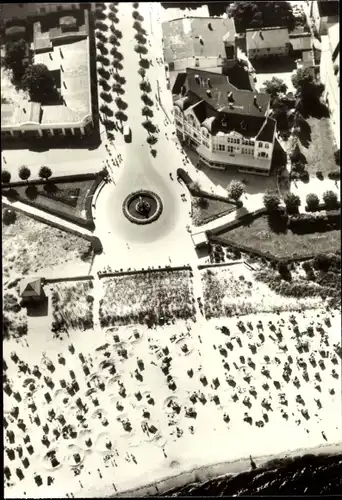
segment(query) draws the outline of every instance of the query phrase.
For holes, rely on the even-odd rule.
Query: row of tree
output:
[[[270,191],[266,191],[263,198],[263,202],[265,207],[269,213],[273,213],[279,211],[281,200],[279,195],[275,193]],[[296,214],[301,204],[301,200],[299,196],[294,193],[289,192],[285,195],[284,200],[286,210],[288,214]],[[329,190],[324,192],[322,197],[325,204],[326,209],[331,210],[335,209],[338,205],[338,195],[333,191]],[[306,198],[306,202],[308,209],[313,211],[318,209],[319,205],[319,200],[318,196],[314,193],[309,193]]]
[[[39,172],[39,177],[42,179],[47,181],[52,175],[52,171],[49,167],[45,166],[41,166]],[[20,179],[24,180],[28,180],[31,175],[31,172],[29,168],[25,165],[24,165],[19,168],[19,175]],[[6,170],[2,170],[1,173],[1,183],[6,184],[10,183],[11,179],[11,174],[10,172]]]

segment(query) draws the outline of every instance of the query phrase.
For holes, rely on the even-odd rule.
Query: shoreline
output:
[[[223,462],[203,466],[179,473],[145,485],[118,492],[116,494],[108,496],[107,498],[124,497],[135,497],[154,496],[164,494],[171,490],[181,488],[189,485],[195,483],[201,484],[207,481],[251,471],[250,458],[241,458],[233,461]],[[257,465],[257,469],[262,469],[266,467],[268,463],[274,460],[282,460],[290,458],[299,458],[308,455],[313,455],[317,456],[322,455],[332,456],[342,453],[342,437],[341,442],[334,444],[330,444],[319,446],[312,448],[303,448],[291,451],[286,451],[276,455],[264,455],[252,457]]]

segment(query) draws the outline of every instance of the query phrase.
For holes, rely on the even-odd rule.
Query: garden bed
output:
[[[210,222],[215,219],[221,217],[230,213],[236,210],[235,206],[232,207],[229,203],[219,200],[215,200],[203,197],[202,198],[191,196],[192,210],[192,218],[194,226],[200,226]]]
[[[311,177],[316,176],[316,172],[321,172],[325,178],[329,173],[336,170],[336,164],[334,156],[333,134],[330,125],[329,118],[322,118],[320,119],[308,117],[307,122],[311,128],[310,137],[308,143],[306,148],[302,143],[300,146],[301,150],[307,161],[306,169]]]
[[[102,327],[125,324],[144,323],[151,325],[170,321],[174,319],[188,319],[193,317],[195,313],[190,271],[162,271],[151,273],[147,272],[134,275],[121,276],[104,280],[104,295],[100,303],[100,319]]]
[[[93,285],[91,281],[83,282],[74,283],[66,282],[50,285],[50,289],[52,289],[51,298],[53,320],[52,329],[55,333],[66,331],[70,329],[78,329],[83,330],[92,329],[94,325],[93,318],[93,303],[94,299],[92,295],[91,296]]]
[[[273,255],[278,258],[291,258],[295,256],[300,257],[301,255],[305,256],[314,252],[320,253],[333,252],[338,251],[341,246],[339,230],[332,230],[320,233],[318,232],[307,234],[296,234],[289,230],[282,233],[277,233],[270,229],[267,216],[262,216],[255,219],[248,225],[242,225],[220,234],[220,239],[223,244],[226,236],[228,245],[230,240],[238,244],[242,244],[256,250]]]
[[[3,261],[4,287],[7,280],[38,272],[43,269],[52,268],[59,265],[73,263],[76,265],[83,261],[87,261],[91,259],[91,243],[80,237],[52,227],[37,221],[16,210],[16,221],[12,224],[8,226],[3,224],[3,235],[2,239],[3,249]]]

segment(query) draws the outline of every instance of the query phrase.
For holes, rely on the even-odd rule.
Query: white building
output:
[[[272,55],[285,56],[289,53],[290,42],[289,33],[287,28],[277,27],[272,27],[268,28],[256,29],[246,29],[246,39],[247,55],[249,59],[255,59],[267,57]]]
[[[340,147],[340,87],[339,83],[340,73],[340,62],[339,39],[339,23],[337,23],[328,28],[328,34],[322,36],[320,70],[320,77],[321,81],[325,86],[323,97],[328,105],[331,115],[331,121],[336,143],[338,148]]]
[[[270,98],[267,94],[259,93],[238,89],[231,84],[226,76],[201,70],[187,68],[186,73],[179,74],[173,87],[174,109],[175,122],[178,135],[192,147],[198,154],[202,162],[213,168],[224,169],[237,167],[239,171],[266,175],[270,173],[276,130],[276,121],[269,117],[270,105]]]

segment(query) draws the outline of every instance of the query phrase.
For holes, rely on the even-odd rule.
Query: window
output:
[[[219,144],[219,148],[218,146],[219,151],[225,151],[225,146],[223,144]]]
[[[264,146],[265,149],[269,149],[269,144],[265,143]]]
[[[263,147],[263,143],[261,142],[258,143],[259,148],[262,148]]]
[[[234,151],[234,150],[233,146],[227,146],[227,150],[229,153],[233,153]]]
[[[40,13],[43,14],[47,11],[46,10],[44,7],[41,7],[39,10]]]
[[[199,67],[199,58],[196,58],[195,61],[195,67]]]

